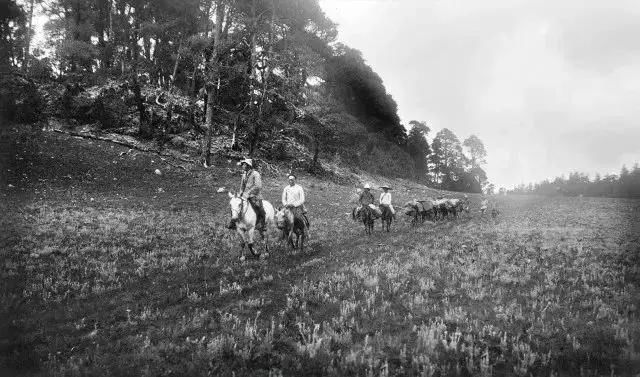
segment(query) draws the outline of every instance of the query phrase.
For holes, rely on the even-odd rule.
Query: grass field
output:
[[[268,259],[238,262],[239,239],[224,227],[229,211],[226,196],[216,193],[218,186],[232,187],[239,179],[234,163],[220,159],[215,168],[184,171],[171,166],[158,155],[127,151],[125,147],[49,133],[23,131],[2,134],[0,267],[1,277],[0,322],[0,375],[271,376],[329,375],[522,376],[634,376],[640,372],[640,201],[584,198],[496,197],[501,214],[496,221],[478,216],[478,198],[473,198],[472,213],[457,220],[412,227],[402,218],[387,235],[377,223],[374,236],[364,236],[364,227],[348,218],[355,187],[340,186],[303,175],[299,182],[306,188],[312,225],[309,249],[297,254],[276,241]],[[424,195],[430,190],[405,182],[394,182],[396,203]],[[266,197],[276,204],[286,177],[266,179]]]

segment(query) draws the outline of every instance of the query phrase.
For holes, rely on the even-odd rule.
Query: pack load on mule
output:
[[[305,196],[303,188],[295,182],[297,177],[293,174],[288,175],[289,184],[283,188],[282,203],[283,207],[279,208],[276,214],[276,225],[283,233],[283,239],[286,239],[293,249],[299,247],[303,252],[304,248],[304,242],[308,235],[309,221],[307,217],[307,211],[305,205]],[[296,236],[296,240],[294,244],[293,237],[294,233]]]
[[[360,219],[362,213],[364,209],[368,207],[373,213],[375,218],[381,217],[382,213],[379,207],[374,204],[375,200],[373,195],[371,192],[371,187],[368,183],[364,185],[363,190],[360,194],[358,200],[359,206],[352,211],[352,215],[354,219]]]
[[[411,221],[415,226],[418,222],[422,222],[427,218],[428,214],[433,212],[431,204],[429,200],[422,200],[412,199],[414,200],[405,203],[403,207],[404,207],[404,213],[412,219]]]
[[[371,191],[371,187],[369,184],[365,184],[358,200],[359,206],[353,209],[352,214],[353,221],[359,219],[364,223],[366,234],[371,234],[373,230],[375,220],[383,215],[379,207],[374,204],[374,197]]]

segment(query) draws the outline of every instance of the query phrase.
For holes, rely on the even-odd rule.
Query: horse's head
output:
[[[284,229],[286,225],[286,216],[284,212],[285,208],[278,208],[278,209],[275,214],[275,219],[276,225],[278,229]]]
[[[284,208],[279,208],[275,214],[275,218],[276,226],[280,229],[285,229],[287,225],[288,224],[292,224],[293,222],[293,215],[292,211],[288,208],[286,207],[282,207]]]
[[[230,203],[231,211],[231,219],[235,221],[236,220],[238,220],[243,210],[243,208],[244,202],[242,198],[236,194],[233,194],[229,192],[228,194],[230,198],[229,205]]]

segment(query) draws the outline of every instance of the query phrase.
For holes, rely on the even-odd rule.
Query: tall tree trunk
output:
[[[130,40],[130,44],[132,68],[132,76],[134,97],[139,116],[139,132],[144,137],[150,137],[153,133],[152,126],[153,128],[153,123],[147,121],[145,104],[141,94],[141,88],[138,79],[138,62],[139,58],[138,43],[138,31],[140,28],[139,19],[135,18],[134,23],[135,27]],[[134,17],[140,17],[137,12]]]
[[[178,47],[175,64],[174,65],[170,83],[169,92],[171,92],[172,91],[175,84],[178,67],[181,56],[181,52],[183,40],[181,36]]]
[[[31,34],[34,6],[34,0],[30,0],[29,22],[27,32],[26,39],[26,43],[22,69],[25,74],[28,74],[28,70],[30,55]]]
[[[230,146],[232,150],[238,150],[240,149],[238,145],[237,138],[237,133],[239,122],[240,124],[241,115],[244,111],[247,108],[248,104],[245,104],[245,106],[237,112],[236,118],[234,124],[232,136],[231,145]]]
[[[192,75],[192,80],[191,85],[190,92],[192,96],[197,97],[198,93],[197,89],[196,88],[197,78],[198,66],[194,60],[194,65]]]
[[[209,34],[209,21],[210,12],[212,5],[213,1],[211,0],[207,0],[205,3],[205,28],[204,26],[205,34],[205,38],[208,38]]]
[[[206,120],[207,130],[203,144],[203,151],[202,155],[203,165],[207,168],[210,164],[210,154],[213,131],[213,116],[214,108],[217,98],[217,92],[219,83],[220,69],[219,54],[221,49],[222,39],[221,41],[222,22],[224,14],[223,4],[222,0],[216,0],[216,21],[214,31],[214,45],[211,58],[209,64],[209,73],[206,86],[207,96],[207,105]]]
[[[113,0],[108,0],[108,14],[109,20],[108,39],[110,43],[110,44],[114,45],[114,43],[113,38],[114,40],[113,31],[113,12],[112,14],[113,6]]]
[[[311,168],[313,172],[314,171],[318,168],[319,162],[320,145],[319,138],[315,136],[314,141],[314,150]]]
[[[152,58],[151,53],[151,38],[147,35],[146,34],[143,38],[144,56],[149,60],[153,59]]]
[[[256,0],[252,0],[251,12],[252,18],[251,24],[250,47],[250,57],[248,62],[249,88],[249,106],[251,110],[254,105],[254,84],[256,80],[256,72],[255,68],[256,60],[256,41],[257,25],[256,4]]]
[[[272,65],[273,55],[273,49],[275,17],[276,10],[275,5],[275,0],[271,0],[271,18],[269,36],[269,43],[266,63],[265,72],[262,78],[262,93],[259,107],[258,116],[261,120],[263,113],[263,107],[265,102],[267,98],[268,82],[271,72],[273,64]]]
[[[226,40],[228,36],[230,28],[233,22],[233,8],[230,6],[228,6],[226,11],[224,29],[223,28],[222,36],[223,40]]]
[[[141,90],[139,82],[137,78],[137,68],[134,68],[133,77],[133,89],[136,106],[139,114],[139,133],[144,137],[150,137],[153,133],[151,125],[147,120],[146,114],[146,110],[143,99],[141,95]],[[134,66],[137,67],[137,63],[134,63]]]

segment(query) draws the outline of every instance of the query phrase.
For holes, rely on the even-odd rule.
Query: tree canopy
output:
[[[96,122],[106,128],[134,124],[139,128],[138,137],[158,139],[162,144],[169,133],[191,128],[200,144],[200,157],[204,165],[209,165],[213,136],[222,133],[231,133],[231,147],[250,155],[265,153],[271,156],[285,155],[281,146],[287,139],[306,144],[312,155],[312,169],[317,169],[320,159],[339,161],[382,174],[411,178],[445,189],[478,191],[486,180],[482,166],[486,153],[481,141],[473,135],[462,144],[451,130],[442,129],[429,144],[430,129],[425,122],[411,121],[409,133],[401,123],[396,102],[386,90],[383,80],[364,59],[360,50],[336,42],[337,26],[324,14],[318,0],[115,0],[0,0],[1,65],[5,71],[23,72],[32,80],[52,79],[65,87],[55,107],[56,115],[82,122]],[[46,15],[47,48],[52,54],[45,60],[29,47],[34,6],[37,13]],[[83,88],[102,84],[98,98],[77,99]],[[13,94],[7,93],[8,108],[18,106]],[[22,111],[7,112],[14,117]],[[469,158],[463,152],[463,146],[468,150]]]

